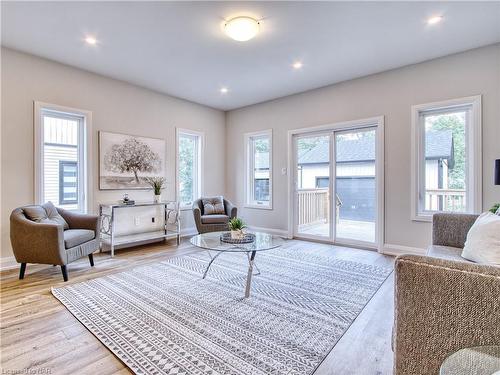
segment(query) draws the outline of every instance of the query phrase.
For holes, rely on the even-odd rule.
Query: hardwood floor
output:
[[[65,307],[51,295],[50,288],[75,283],[118,272],[139,265],[150,263],[201,250],[192,247],[186,240],[178,247],[166,244],[155,244],[117,251],[115,258],[110,258],[109,253],[94,254],[95,267],[91,268],[87,256],[68,266],[69,282],[63,283],[60,267],[28,264],[24,280],[18,280],[18,269],[1,272],[1,362],[2,374],[26,373],[47,374],[130,374],[130,370],[119,360],[67,311]],[[316,371],[314,375],[351,374],[369,375],[382,374],[392,374],[391,334],[393,317],[393,276],[391,275],[385,282]],[[309,244],[319,252],[324,252],[342,259],[391,267],[394,259],[374,252],[314,243]]]

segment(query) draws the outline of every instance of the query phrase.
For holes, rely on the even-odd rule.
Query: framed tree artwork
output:
[[[161,139],[150,138],[109,132],[99,131],[99,190],[142,189],[149,189],[150,187],[145,180],[148,177],[165,177],[165,160],[166,150],[165,141]]]

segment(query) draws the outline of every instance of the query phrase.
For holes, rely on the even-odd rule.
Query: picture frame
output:
[[[147,190],[152,188],[144,180],[145,177],[165,177],[166,153],[166,143],[164,139],[155,138],[111,132],[103,131],[98,131],[99,147],[99,190]]]

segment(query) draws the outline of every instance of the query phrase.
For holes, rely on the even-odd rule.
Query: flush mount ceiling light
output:
[[[84,37],[86,38],[84,39],[87,44],[92,45],[96,45],[97,43],[97,42],[96,38],[91,36],[86,36],[88,37]]]
[[[260,25],[258,21],[250,17],[244,16],[239,16],[231,19],[224,24],[224,32],[231,38],[237,41],[247,41],[255,37],[259,31],[259,27]]]
[[[302,68],[303,67],[303,63],[301,61],[297,61],[293,63],[292,66],[293,68],[297,70]]]
[[[227,94],[228,92],[229,91],[227,87],[223,87],[220,89],[220,93],[223,94]]]
[[[440,16],[436,16],[430,17],[427,21],[427,23],[430,25],[436,24],[442,21],[443,17],[444,16],[438,15]]]

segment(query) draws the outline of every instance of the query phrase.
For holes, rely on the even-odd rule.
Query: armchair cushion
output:
[[[94,231],[85,229],[69,229],[63,232],[65,249],[69,249],[82,244],[92,240],[96,237]]]
[[[220,215],[220,214],[224,215],[225,213],[225,209],[223,200],[222,196],[218,196],[216,197],[208,198],[204,198],[202,199],[203,205],[203,214],[206,215]]]
[[[202,224],[224,224],[228,223],[229,219],[229,216],[225,215],[216,214],[212,214],[210,215],[205,215],[201,216],[201,220]]]
[[[65,219],[61,216],[56,208],[53,204],[53,203],[49,201],[41,206],[45,209],[48,219],[57,223],[62,224],[64,229],[69,229],[69,226]]]
[[[62,225],[64,229],[69,229],[68,223],[64,219],[58,212],[54,205],[50,201],[41,206],[39,205],[27,206],[23,208],[23,212],[26,217],[31,220],[38,223],[57,224]]]

